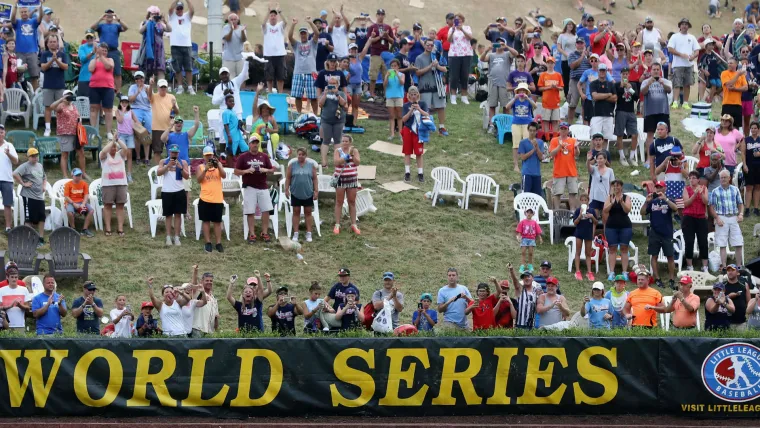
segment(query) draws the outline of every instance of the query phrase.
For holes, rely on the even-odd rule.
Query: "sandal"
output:
[[[110,231],[106,231],[104,232],[105,236],[109,237],[112,236],[112,232]]]
[[[117,231],[118,236],[120,237],[124,237],[125,235],[126,234],[122,231]]]

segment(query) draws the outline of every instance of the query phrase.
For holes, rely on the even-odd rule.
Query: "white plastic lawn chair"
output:
[[[646,134],[644,130],[644,118],[637,118],[637,129],[639,137],[638,141],[639,161],[643,163],[646,161],[645,152],[645,146]]]
[[[281,203],[277,204],[273,204],[274,213],[269,215],[269,225],[266,226],[268,227],[271,225],[276,240],[279,236],[279,215]],[[247,215],[244,214],[242,215],[243,221],[244,240],[248,240],[249,232],[247,220]],[[261,218],[260,213],[254,216],[255,220],[260,222]],[[241,199],[241,204],[244,204],[244,195]],[[284,198],[284,194],[280,192],[280,198]],[[259,228],[260,232],[262,230]]]
[[[569,126],[569,131],[573,137],[578,143],[578,147],[590,146],[591,141],[591,137],[590,126],[581,124],[573,124]]]
[[[625,193],[631,200],[631,209],[628,215],[630,219],[633,226],[644,226],[645,234],[650,223],[650,221],[641,216],[641,209],[646,202],[646,197],[638,193],[630,192]]]
[[[43,101],[43,96],[41,93],[36,95],[32,99],[32,127],[36,132],[39,128],[39,123],[40,119],[44,119],[45,113],[45,109]]]
[[[158,189],[162,189],[164,177],[157,175],[158,166],[153,166],[148,170],[148,174],[150,186],[151,200],[157,199],[158,193]]]
[[[576,238],[572,236],[565,239],[565,245],[568,249],[568,272],[572,272],[576,251]],[[592,254],[591,259],[595,266],[595,272],[599,272],[600,249],[592,243]],[[581,246],[580,261],[586,261],[585,246],[585,241],[581,241],[582,248]]]
[[[700,160],[692,156],[685,156],[684,160],[686,161],[689,173],[690,172],[696,170],[696,167],[699,161]]]
[[[706,291],[708,292],[712,290],[712,285],[718,278],[707,272],[695,271],[684,270],[677,273],[678,277],[686,276],[692,279],[692,292],[701,291]]]
[[[5,125],[6,121],[9,116],[14,117],[22,117],[25,121],[25,128],[29,129],[29,123],[32,116],[33,106],[26,92],[20,89],[14,88],[5,89],[5,104],[1,114],[0,115],[0,124]],[[26,111],[21,110],[22,100],[26,102]]]
[[[637,246],[630,240],[628,247],[629,247],[628,251],[629,255],[629,265],[637,266],[640,263],[638,262],[639,256],[639,250]],[[621,250],[616,251],[616,257],[615,264],[617,265],[618,262],[622,262],[622,257],[617,253]],[[608,252],[606,250],[604,253],[606,261],[608,256]],[[629,266],[622,267],[627,271]]]
[[[75,102],[75,106],[82,120],[86,120],[90,121],[90,104],[89,97],[81,96],[77,96]]]
[[[373,213],[377,211],[377,209],[374,204],[370,189],[363,189],[357,192],[356,200],[356,204],[357,218],[369,213]],[[344,203],[342,209],[342,214],[345,218],[349,216],[349,208],[347,199],[344,199]]]
[[[23,187],[21,184],[17,184],[14,202],[14,210],[17,216],[18,220],[18,224],[25,224],[25,211],[23,201],[21,195],[21,191]],[[52,191],[52,187],[49,182],[46,182],[46,186],[43,192],[43,197],[44,199],[46,194],[51,203],[45,205],[46,214],[51,214],[55,208],[55,202],[51,199]]]
[[[148,209],[149,221],[151,232],[152,237],[155,238],[156,234],[157,226],[159,222],[164,222],[166,219],[163,213],[162,205],[162,201],[154,199],[155,200],[148,200],[145,204]],[[184,238],[186,237],[185,228],[185,222],[184,215],[180,215],[181,219],[181,232]]]
[[[466,183],[463,181],[455,170],[447,167],[436,167],[431,172],[431,176],[434,182],[432,201],[432,206],[435,206],[439,197],[444,196],[452,196],[462,198],[464,198],[466,193]],[[461,191],[458,190],[461,184]],[[463,203],[461,207],[465,207]]]
[[[466,186],[466,195],[464,199],[464,209],[468,211],[470,197],[477,197],[494,199],[494,214],[496,214],[498,208],[499,194],[499,185],[492,178],[487,175],[481,174],[470,174],[465,178]]]
[[[742,170],[743,166],[743,162],[741,162],[736,166],[732,179],[732,184],[737,187],[739,187],[739,175]]]
[[[679,230],[674,233],[673,238],[676,242],[674,242],[674,254],[673,256],[677,271],[681,271],[682,266],[685,252],[685,243],[682,230]],[[668,260],[664,255],[661,249],[657,258],[657,263],[663,263],[667,264]],[[651,272],[654,272],[655,267],[650,265]]]
[[[519,220],[526,219],[525,210],[531,208],[534,213],[534,218],[539,225],[543,225],[549,230],[550,236],[550,242],[553,242],[554,226],[553,228],[554,222],[553,210],[548,209],[546,202],[541,196],[531,193],[521,193],[516,196],[513,204],[514,210],[518,212]],[[541,220],[541,215],[542,211],[549,218],[546,220]]]
[[[242,181],[242,177],[234,174],[234,168],[224,168],[226,173],[226,177],[222,179],[223,193],[225,197],[232,196],[237,196],[238,200],[242,200],[242,192],[243,186]]]
[[[293,213],[293,209],[288,198],[282,198],[282,206],[284,211],[287,235],[288,237],[292,237],[293,229],[293,223],[292,219]],[[318,235],[321,237],[321,222],[320,218],[318,201],[315,200],[312,210],[312,219]],[[300,221],[305,221],[305,212],[302,208],[301,214]]]
[[[199,218],[199,214],[198,209],[199,199],[195,199],[192,204],[194,208],[194,218],[195,228],[196,240],[200,240],[202,229],[202,222]],[[222,217],[222,221],[226,234],[227,240],[230,241],[230,233],[229,229],[230,221],[229,204],[225,201],[223,201],[224,207],[224,212]]]
[[[708,246],[708,252],[714,249],[714,250],[719,251],[719,248],[716,247],[715,238],[715,234],[714,232],[710,232],[707,236]],[[735,257],[735,251],[731,249],[730,245],[729,244],[726,248],[727,259],[728,257],[732,257],[731,258]],[[744,263],[739,263],[742,264]]]
[[[670,327],[670,323],[671,313],[661,313],[659,316],[661,326],[665,331],[669,331]],[[701,331],[701,323],[699,311],[698,309],[696,312],[696,327],[697,331]],[[671,303],[673,296],[664,296],[662,300],[665,307],[668,307]]]
[[[68,221],[68,216],[66,215],[64,190],[65,186],[72,179],[61,179],[54,183],[51,189],[50,196],[53,207],[57,205],[63,214],[63,222],[64,226],[69,226]]]
[[[101,199],[97,195],[102,186],[100,178],[90,182],[90,191],[91,195],[96,195],[91,199],[91,204],[95,210],[95,216],[97,220],[96,228],[104,231],[103,220],[103,210],[104,206],[101,202]],[[129,192],[127,192],[127,199],[124,206],[129,222],[130,229],[133,229],[133,220],[131,206],[131,198]],[[111,206],[115,209],[115,203]]]

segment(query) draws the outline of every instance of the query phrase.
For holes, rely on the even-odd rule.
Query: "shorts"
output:
[[[587,99],[582,102],[583,110],[583,120],[586,122],[590,122],[593,117],[594,109],[593,101],[589,99]]]
[[[644,132],[649,133],[655,133],[658,122],[663,122],[668,125],[668,129],[670,132],[670,116],[667,114],[654,114],[652,115],[648,115],[644,117]]]
[[[746,116],[750,116],[754,114],[754,108],[753,101],[751,100],[742,100],[742,115],[746,117]]]
[[[126,203],[127,199],[127,185],[117,185],[113,186],[102,186],[102,199],[103,205],[112,204],[122,204]]]
[[[577,84],[580,82],[577,80],[571,79],[569,88],[568,97],[569,108],[577,108],[578,104],[581,99],[580,92],[578,91]]]
[[[386,98],[386,107],[391,108],[402,108],[403,106],[403,98]]]
[[[317,99],[317,92],[314,83],[314,77],[310,74],[293,74],[291,96],[292,96],[298,99],[303,98],[304,95],[309,100]]]
[[[489,84],[488,87],[488,95],[487,99],[489,108],[496,108],[500,104],[503,108],[509,101],[508,92],[506,87],[497,86]]]
[[[614,127],[614,118],[611,116],[596,116],[591,118],[590,123],[590,132],[592,136],[597,133],[601,133],[606,140],[615,140]]]
[[[621,245],[627,246],[630,244],[633,234],[633,229],[629,227],[630,228],[605,228],[605,237],[609,246],[611,247]]]
[[[425,92],[421,94],[420,100],[428,105],[429,109],[433,110],[444,109],[446,106],[446,99],[444,95],[444,97],[440,97],[437,92]]]
[[[291,195],[291,200],[290,200],[292,208],[293,207],[307,207],[312,208],[314,205],[314,200],[311,198],[304,199],[296,198],[297,197]]]
[[[32,224],[37,224],[45,221],[46,215],[45,208],[45,204],[44,200],[33,199],[26,197],[22,197],[24,205],[25,211],[25,221]]]
[[[369,72],[370,82],[374,82],[379,74],[385,75],[387,71],[387,67],[385,62],[380,55],[374,55],[370,57],[370,65]]]
[[[744,245],[743,237],[738,222],[738,216],[730,216],[730,217],[719,215],[718,218],[723,221],[724,226],[720,227],[716,223],[715,228],[715,246],[719,248],[727,247],[729,244],[733,247],[739,247]]]
[[[90,87],[89,92],[90,92],[89,97],[90,105],[98,105],[105,109],[111,109],[113,108],[115,93],[113,88],[101,87]]]
[[[650,228],[648,239],[648,249],[647,253],[651,256],[658,256],[661,250],[665,257],[673,257],[674,253],[674,247],[672,239],[672,236],[662,236]]]
[[[718,9],[715,5],[711,4],[708,7],[709,16],[710,15],[716,15],[718,10],[716,9]]]
[[[120,132],[118,136],[121,141],[123,141],[128,149],[134,149],[135,147],[135,139],[134,134],[121,134]]]
[[[2,197],[4,207],[12,207],[14,200],[14,186],[13,182],[4,181],[0,181],[0,194]]]
[[[175,192],[162,192],[161,196],[163,215],[167,217],[174,215],[185,215],[187,212],[187,193],[184,191],[179,191]]]
[[[184,71],[185,72],[192,72],[193,64],[193,56],[192,47],[188,46],[171,46],[170,52],[174,71],[177,73]]]
[[[588,208],[596,209],[599,213],[604,207],[604,203],[603,201],[591,200],[588,205]]]
[[[362,94],[362,84],[360,83],[352,83],[348,85],[346,89],[346,93],[351,96],[355,96],[356,95],[361,96]]]
[[[237,61],[230,61],[222,60],[222,66],[229,69],[230,78],[234,78],[238,76],[238,75],[242,73],[245,60],[241,60]],[[245,79],[247,80],[248,75]]]
[[[202,222],[221,223],[224,211],[224,203],[213,203],[207,202],[201,199],[198,204],[198,217]]]
[[[578,177],[562,177],[553,179],[552,192],[553,195],[564,195],[566,187],[569,194],[578,194]]]
[[[618,111],[616,113],[615,120],[614,135],[619,137],[624,136],[630,137],[634,135],[638,135],[637,122],[637,118],[635,113],[631,112],[626,112]]]
[[[154,154],[162,155],[164,148],[164,142],[160,139],[164,131],[153,130],[151,134],[152,140],[151,144],[151,148]]]
[[[745,185],[750,186],[760,185],[760,165],[753,165],[749,164],[748,167],[748,172],[744,174],[745,180]]]
[[[742,106],[734,104],[723,104],[721,110],[721,116],[725,114],[729,114],[733,118],[734,122],[734,127],[739,128],[742,124]]]
[[[402,154],[407,155],[414,155],[418,157],[423,155],[424,151],[424,146],[421,142],[420,144],[418,135],[413,132],[407,127],[403,127],[401,131],[402,143]]]
[[[694,73],[693,68],[689,66],[690,67],[673,67],[673,72],[672,81],[673,87],[679,88],[692,86],[694,83]]]
[[[262,213],[270,211],[273,209],[272,200],[268,189],[258,189],[251,187],[243,187],[243,215],[255,215],[257,205]]]
[[[56,101],[63,97],[63,92],[64,94],[65,89],[42,89],[43,103],[44,107],[49,107]]]
[[[543,113],[542,120],[545,121],[559,121],[560,119],[560,111],[557,107],[557,109],[548,109],[544,108]]]
[[[519,143],[523,140],[529,137],[528,129],[528,125],[518,125],[512,124],[512,149],[519,149]]]
[[[107,52],[107,57],[113,60],[114,64],[113,73],[114,76],[121,76],[122,74],[121,52],[117,49],[109,49],[108,54]],[[119,89],[121,88],[116,88]]]
[[[88,81],[79,81],[77,84],[77,88],[76,95],[79,96],[88,97],[89,99],[89,86],[90,82]]]
[[[72,135],[58,135],[58,139],[61,151],[62,152],[72,152],[77,148],[75,143],[78,136]]]
[[[542,187],[541,176],[523,175],[522,186],[523,192],[527,193],[531,193],[539,195],[542,195]]]
[[[269,56],[264,58],[268,60],[265,66],[265,80],[269,81],[273,81],[275,80],[279,81],[284,80],[286,75],[285,62],[285,56]]]
[[[521,247],[536,247],[536,240],[534,239],[522,238],[521,241]]]
[[[29,74],[31,79],[36,79],[40,77],[40,71],[39,58],[37,53],[20,53],[16,53],[17,60],[20,60],[27,65],[27,71]]]
[[[718,78],[711,78],[708,80],[707,87],[710,88],[716,88],[718,91],[722,90],[722,81]]]
[[[66,212],[69,213],[74,214],[78,214],[78,213],[72,204],[67,204],[66,207]],[[93,208],[90,204],[86,204],[85,206],[88,214],[94,212]]]

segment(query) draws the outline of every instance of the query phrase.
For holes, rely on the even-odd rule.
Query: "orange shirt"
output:
[[[578,177],[577,166],[575,156],[575,149],[576,139],[567,137],[563,142],[567,144],[567,154],[564,154],[564,150],[560,149],[554,158],[553,177],[555,178],[572,177]],[[551,140],[549,150],[551,152],[559,146],[559,137],[556,137]]]
[[[691,312],[687,311],[682,303],[677,298],[673,304],[674,311],[672,317],[673,326],[679,328],[684,328],[695,327],[697,322],[697,312],[700,305],[700,300],[698,296],[692,293],[687,297],[684,298],[689,305],[693,308],[697,308],[697,311]]]
[[[657,313],[653,310],[644,310],[645,305],[657,306],[662,300],[662,296],[660,292],[650,287],[644,289],[638,288],[630,292],[626,302],[631,304],[633,317],[631,325],[638,326],[657,327]]]
[[[555,72],[543,72],[539,78],[538,87],[543,87],[550,86],[553,84],[557,85],[557,89],[549,89],[542,92],[542,106],[547,109],[558,109],[560,105],[560,92],[559,88],[563,88],[564,85],[561,73]]]
[[[210,169],[205,175],[204,179],[201,183],[200,199],[209,203],[224,203],[223,194],[223,189],[222,180],[218,169]],[[205,169],[206,165],[201,165],[200,168]]]
[[[64,196],[69,198],[75,203],[82,203],[85,197],[89,192],[88,184],[83,180],[82,180],[77,184],[72,181],[67,182],[64,186]]]
[[[723,105],[742,105],[741,96],[742,92],[737,91],[727,88],[726,83],[734,78],[738,72],[733,72],[726,70],[721,73],[720,78],[723,85]],[[746,76],[740,76],[735,83],[735,87],[746,86],[747,84]]]

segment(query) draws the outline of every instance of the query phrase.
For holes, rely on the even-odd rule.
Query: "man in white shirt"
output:
[[[667,42],[663,37],[662,33],[659,29],[654,27],[653,20],[650,16],[646,16],[644,23],[644,28],[637,36],[637,40],[646,49],[653,49],[655,52],[658,58],[661,51],[661,45]]]
[[[335,53],[340,58],[348,57],[348,34],[350,27],[350,22],[344,13],[343,6],[341,4],[340,13],[336,12],[333,8],[333,13],[334,17],[332,22],[328,28],[328,33],[331,33],[334,48],[332,53]]]
[[[266,60],[268,60],[265,72],[266,74],[265,78],[269,91],[273,92],[275,79],[277,86],[276,91],[281,92],[283,91],[286,74],[285,57],[286,53],[285,44],[285,29],[287,25],[286,20],[280,8],[278,3],[275,8],[269,10],[269,19],[262,24],[263,42],[263,53]]]
[[[679,32],[672,35],[668,43],[668,50],[673,56],[673,76],[672,80],[673,86],[673,102],[670,109],[677,109],[680,97],[680,92],[683,88],[683,109],[690,109],[688,102],[690,91],[690,86],[694,84],[694,62],[698,55],[700,50],[700,46],[696,38],[687,32],[692,26],[687,18],[684,18],[679,21]]]
[[[14,181],[13,177],[14,165],[18,165],[18,156],[13,144],[5,140],[5,126],[0,123],[0,194],[4,208],[5,226],[6,234],[10,231],[12,224],[12,212],[14,197],[13,193]]]
[[[214,278],[212,273],[207,272],[203,274],[201,282],[206,296],[207,302],[204,306],[196,308],[194,314],[191,337],[199,338],[207,334],[213,333],[218,329],[220,316],[218,309],[218,303],[212,293]]]
[[[219,69],[220,83],[215,86],[212,96],[212,104],[217,106],[221,109],[226,109],[225,102],[225,91],[232,91],[235,101],[234,110],[239,119],[243,120],[243,115],[242,104],[240,98],[240,90],[242,86],[247,79],[249,74],[249,61],[243,61],[242,71],[231,80],[231,72],[226,66]],[[219,120],[216,135],[223,136],[223,124]]]
[[[194,8],[190,0],[184,0],[187,4],[188,11],[185,13],[185,2],[178,0],[174,0],[169,9],[169,23],[172,29],[169,34],[171,50],[171,56],[178,85],[176,90],[176,94],[182,94],[184,90],[183,86],[187,85],[187,93],[191,95],[195,95],[192,83],[193,56],[191,35],[192,27],[192,19],[194,15]]]
[[[8,282],[7,286],[0,288],[0,311],[4,311],[7,315],[10,328],[16,331],[25,332],[25,314],[31,310],[31,305],[32,295],[23,283],[19,283],[18,278],[19,273],[17,265],[13,262],[8,262],[5,268],[6,278]]]

